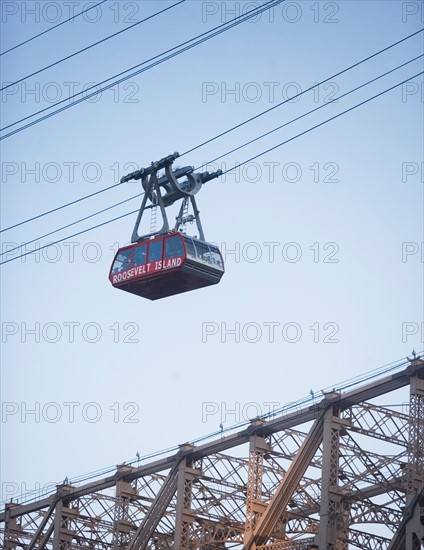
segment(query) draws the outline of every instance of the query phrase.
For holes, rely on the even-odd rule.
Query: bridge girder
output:
[[[0,517],[3,546],[7,550],[134,550],[171,548],[179,550],[234,548],[248,550],[285,550],[303,548],[326,550],[345,550],[352,548],[391,550],[420,550],[424,544],[424,360],[415,357],[402,371],[376,380],[345,393],[331,392],[321,400],[270,420],[254,419],[248,428],[199,446],[183,445],[174,455],[139,466],[121,465],[112,476],[78,486],[63,484],[47,497],[26,504],[8,503]],[[373,402],[387,393],[409,387],[409,411],[401,411]]]

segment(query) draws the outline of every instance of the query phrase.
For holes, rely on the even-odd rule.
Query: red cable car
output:
[[[110,272],[109,279],[114,287],[153,300],[197,289],[219,283],[224,272],[224,267],[221,253],[216,246],[193,238],[178,232],[163,235],[119,249],[116,255]]]
[[[171,165],[179,153],[175,153],[143,169],[129,174],[121,179],[121,183],[133,179],[141,179],[145,193],[132,235],[132,244],[119,249],[116,254],[109,275],[109,280],[114,287],[151,300],[159,299],[219,283],[224,272],[224,263],[218,247],[205,241],[198,210],[194,197],[204,183],[219,176],[222,172],[195,174],[193,167],[186,167],[171,171]],[[143,214],[147,209],[155,209],[154,220],[158,206],[162,214],[163,224],[161,229],[139,237],[138,231]],[[175,227],[170,229],[165,209],[182,198],[182,203]],[[199,238],[190,237],[183,232],[187,223],[196,221]],[[157,171],[165,168],[165,175],[158,179]],[[193,214],[188,214],[189,202],[191,203]],[[182,177],[187,177],[182,183],[177,180]],[[162,193],[163,188],[167,193]]]

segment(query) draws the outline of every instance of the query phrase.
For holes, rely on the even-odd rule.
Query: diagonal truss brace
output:
[[[288,469],[272,500],[258,522],[253,535],[247,541],[244,545],[243,550],[253,550],[257,545],[264,544],[272,532],[291,498],[294,491],[301,480],[307,469],[311,460],[318,449],[323,437],[323,420],[325,412],[322,412],[313,425],[309,433],[303,442],[299,450]]]
[[[419,493],[415,494],[409,505],[405,508],[404,513],[404,517],[399,525],[398,529],[389,545],[388,550],[404,550],[406,545],[406,528],[408,523],[417,511],[417,509],[424,510],[424,508],[420,504],[424,504],[424,489]]]
[[[33,550],[36,544],[48,522],[56,508],[62,497],[62,492],[59,487],[58,490],[53,497],[51,504],[49,508],[29,544],[26,550]],[[53,520],[39,545],[38,546],[38,550],[44,548],[53,531],[54,527],[54,522]]]
[[[158,524],[162,518],[174,495],[177,488],[177,481],[178,477],[179,463],[176,463],[170,471],[156,497],[126,549],[129,550],[144,550],[146,547]]]

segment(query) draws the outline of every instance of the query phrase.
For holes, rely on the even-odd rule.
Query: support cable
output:
[[[83,14],[99,6],[108,0],[102,0],[94,5],[84,10],[62,22],[61,22],[54,26],[28,39],[6,50],[0,54],[0,56],[4,55],[37,38],[47,33],[68,22],[73,20]]]
[[[203,167],[216,161],[259,140],[288,125],[316,111],[329,105],[350,94],[391,73],[424,56],[423,54],[406,62],[391,70],[386,72],[347,92],[335,98],[331,101],[320,106],[304,114],[299,116],[284,124],[273,129],[268,132],[257,137],[207,162]],[[104,212],[119,206],[124,203],[131,201],[143,195],[145,193],[139,193],[125,200],[119,202],[106,208],[100,210],[90,215],[26,242],[20,245],[1,253],[0,257],[55,233],[93,217]],[[34,217],[26,221],[31,221],[38,218],[58,210],[63,207],[59,207]],[[121,185],[119,183],[104,189],[90,195],[88,197],[98,194],[106,190]],[[27,222],[21,222],[2,231],[4,231],[20,225]],[[84,199],[84,197],[68,204],[74,204]],[[202,167],[197,167],[196,170]]]
[[[424,74],[424,70],[410,77],[355,105],[333,116],[282,142],[246,160],[223,172],[223,175],[282,146],[314,130],[367,103],[381,96],[415,78]],[[34,253],[38,251],[66,240],[85,233],[103,226],[138,212],[138,210],[135,210],[102,223],[51,243],[44,245],[33,251],[30,251],[10,259],[0,262],[0,265],[2,265]]]
[[[4,232],[34,220],[66,207],[70,206],[76,203],[87,199],[121,185],[121,183],[118,183],[100,190],[96,192],[82,197],[53,209],[17,223],[4,229],[0,230],[0,233]],[[253,118],[249,119],[230,129],[191,149],[180,155],[180,157],[199,148],[203,145],[210,142],[227,133],[270,111],[268,110],[261,112]],[[390,48],[412,37],[418,33],[413,33],[407,37],[373,54],[336,74],[341,74],[353,68],[375,56],[380,54]],[[289,101],[321,85],[334,77],[333,75],[318,83],[308,89],[303,91],[278,105],[280,106]],[[416,58],[406,63],[408,63],[418,58]],[[390,73],[384,73],[383,76]],[[245,145],[252,143],[253,142],[249,142]],[[398,69],[404,65],[400,65]],[[221,156],[212,161],[217,160]],[[232,152],[238,149],[234,149]],[[335,99],[340,99],[340,97]],[[277,106],[272,107],[276,108]]]
[[[0,137],[0,141],[34,125],[95,96],[102,92],[115,86],[162,63],[203,43],[236,26],[285,1],[286,0],[269,0],[264,6],[251,10],[242,16],[233,19],[199,35],[136,65],[82,91],[74,94],[49,106],[10,124],[0,129],[2,131],[53,108],[58,105],[69,101],[74,98],[83,94],[88,94],[64,106],[54,111],[24,125]],[[107,85],[99,89],[96,88],[134,69],[148,63],[150,64]],[[97,89],[89,94],[86,93],[94,89]]]
[[[135,23],[100,40],[63,58],[48,65],[38,70],[19,79],[12,83],[8,84],[0,89],[2,91],[7,89],[42,72],[78,55],[120,34],[129,30],[134,27],[151,19],[173,8],[186,1],[187,0],[179,0],[178,2],[159,11]]]

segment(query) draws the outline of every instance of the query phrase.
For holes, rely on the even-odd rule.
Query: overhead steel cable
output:
[[[102,0],[94,5],[65,20],[50,28],[26,40],[1,53],[0,52],[0,56],[4,55],[37,38],[49,32],[70,21],[71,21],[85,13],[99,6],[108,0]]]
[[[294,122],[299,120],[314,112],[328,106],[362,88],[386,76],[416,60],[424,57],[424,53],[420,55],[362,84],[324,104],[297,117],[235,148],[211,160],[194,169],[197,170],[253,143],[267,136],[284,127],[288,126]],[[131,197],[94,213],[43,235],[33,239],[13,248],[1,253],[0,256],[10,253],[18,249],[26,246],[44,238],[95,216],[119,206],[124,203],[138,198],[145,193],[139,193]],[[79,199],[67,204],[74,204],[83,199]],[[116,184],[105,189],[109,189],[121,184]],[[59,207],[48,212],[53,212],[61,208]],[[98,191],[90,196],[100,193],[102,191]],[[43,216],[41,214],[31,219]],[[14,227],[22,224],[16,224]]]
[[[2,131],[42,113],[83,94],[87,94],[71,103],[60,108],[12,131],[3,136],[0,136],[0,140],[5,139],[17,133],[34,125],[95,96],[102,92],[115,86],[164,62],[200,44],[209,40],[281,3],[286,0],[270,0],[262,6],[249,11],[242,16],[233,19],[182,43],[111,77],[82,91],[72,95],[65,99],[59,101],[0,129]],[[136,68],[148,64],[150,64],[107,85],[88,94],[88,92]]]
[[[100,190],[92,193],[88,195],[84,196],[60,206],[47,211],[22,221],[8,227],[4,229],[0,230],[0,233],[2,233],[30,222],[50,214],[59,210],[65,208],[97,195],[102,193],[106,191],[121,185],[121,183],[117,183]]]
[[[246,160],[223,172],[223,175],[260,157],[322,126],[361,106],[366,104],[375,99],[393,90],[415,78],[424,74],[424,70],[394,85],[347,109],[327,119],[288,139],[283,141],[272,147]],[[83,230],[76,233],[40,247],[35,250],[27,252],[18,256],[5,260],[0,263],[2,265],[29,255],[49,247],[55,245],[103,226],[138,212],[138,209]]]
[[[414,58],[364,83],[341,95],[336,97],[330,101],[303,114],[259,136],[235,148],[230,150],[200,166],[194,169],[197,170],[243,148],[291,124],[337,101],[372,83],[417,60],[424,57],[424,53]]]
[[[375,99],[415,78],[424,74],[424,70],[401,82],[392,86],[381,92],[345,110],[322,122],[317,124],[306,130],[264,151],[242,162],[237,164],[230,169],[223,171],[223,175],[260,157],[292,141],[324,125],[331,121],[336,119],[345,114]]]
[[[121,183],[118,183],[82,197],[74,201],[72,201],[53,209],[17,223],[4,229],[0,230],[0,233],[4,232],[44,216],[61,209],[72,205],[76,203],[87,199],[121,185]],[[346,69],[336,74],[341,74],[384,52],[396,45],[416,35],[418,33],[414,33],[401,40],[377,52],[350,66]],[[210,142],[227,133],[254,119],[249,119],[228,130],[214,137],[200,145],[193,148],[180,155],[180,157],[199,148],[203,145]],[[309,88],[292,97],[285,101],[281,102],[277,107],[281,106],[294,98],[298,97],[316,88],[334,77],[333,75]],[[270,111],[266,110],[253,117],[257,118]],[[213,159],[211,162],[218,159]]]
[[[248,123],[253,121],[262,116],[291,101],[296,98],[301,96],[305,93],[327,82],[332,79],[337,77],[384,52],[403,42],[424,31],[424,29],[415,32],[408,36],[367,57],[343,70],[338,72],[315,85],[310,87],[262,112],[234,126],[210,139],[205,141],[198,145],[184,152],[180,156],[190,153],[211,142],[243,126]]]
[[[185,0],[179,0],[179,1],[141,20],[94,43],[71,54],[36,71],[19,79],[14,82],[7,85],[1,88],[0,87],[0,91],[5,90],[46,70],[53,67],[82,53],[122,33],[126,32],[132,28],[145,22],[187,1]]]
[[[0,263],[2,265],[14,260],[34,253],[49,247],[60,243],[64,241],[78,236],[85,233],[103,226],[123,218],[133,214],[139,211],[139,209],[134,210],[125,214],[104,222],[90,228],[83,230],[72,235],[37,248],[35,250],[27,252],[18,256],[4,261]]]
[[[130,201],[140,197],[145,194],[142,192],[136,195],[121,201],[108,207],[102,209],[94,213],[77,220],[43,235],[33,239],[6,251],[2,252],[0,255],[0,257],[7,254],[24,247],[37,241],[70,227],[94,217],[100,214],[110,210]]]

